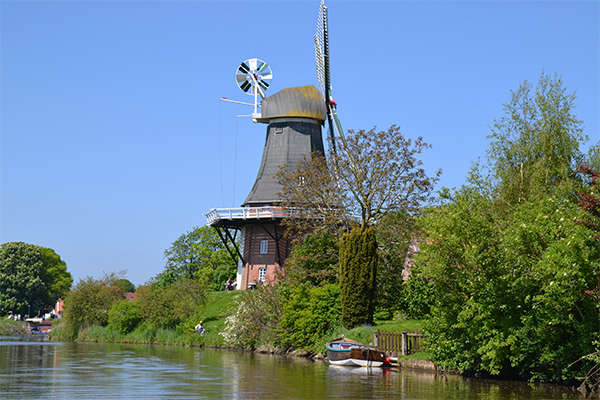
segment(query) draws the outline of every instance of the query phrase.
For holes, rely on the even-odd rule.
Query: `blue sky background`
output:
[[[220,96],[248,102],[253,99],[238,89],[233,76],[239,63],[253,56],[267,61],[275,74],[269,94],[288,87],[316,84],[313,40],[320,0],[303,1],[0,1],[0,242],[21,241],[53,248],[66,262],[75,279],[126,269],[128,278],[139,286],[164,268],[163,251],[183,233],[207,222],[204,214],[212,208],[239,206],[248,194],[258,171],[267,127],[237,115],[250,114],[251,108],[219,101]],[[422,136],[435,147],[422,156],[427,171],[444,170],[439,187],[460,187],[472,161],[485,156],[491,124],[504,113],[502,105],[525,78],[535,84],[542,71],[561,74],[568,91],[578,91],[576,115],[585,122],[585,132],[595,144],[600,138],[600,25],[600,1],[326,1],[329,8],[332,85],[344,129],[388,128],[392,124],[400,125],[406,137]]]

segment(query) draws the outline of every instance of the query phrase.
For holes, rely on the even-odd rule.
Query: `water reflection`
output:
[[[581,399],[578,393],[566,388],[520,383],[465,379],[457,376],[439,375],[427,372],[329,366],[324,363],[295,358],[287,358],[233,351],[164,346],[127,345],[92,343],[63,343],[49,342],[43,337],[0,337],[0,397],[10,399],[50,398],[55,399],[133,398],[156,399],[318,399],[326,398],[387,399],[470,399],[484,400]]]

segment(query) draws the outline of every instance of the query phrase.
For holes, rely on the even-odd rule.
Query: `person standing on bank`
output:
[[[200,321],[199,324],[196,325],[195,329],[198,334],[198,335],[203,336],[205,332],[205,329],[203,325],[203,321]]]

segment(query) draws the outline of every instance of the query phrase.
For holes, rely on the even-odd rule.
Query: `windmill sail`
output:
[[[327,8],[324,4],[324,0],[322,0],[320,6],[317,24],[317,31],[314,37],[315,46],[316,62],[317,78],[320,90],[324,95],[327,107],[328,130],[332,145],[333,151],[336,152],[335,138],[337,134],[345,142],[343,131],[336,109],[336,104],[332,97],[329,62],[329,48],[328,25],[328,19]]]

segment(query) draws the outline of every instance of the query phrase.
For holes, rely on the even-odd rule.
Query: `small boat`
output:
[[[343,337],[335,339],[327,343],[326,347],[328,352],[328,357],[330,364],[336,365],[376,367],[386,366],[390,364],[390,360],[386,354],[372,347],[366,346],[359,342]]]

